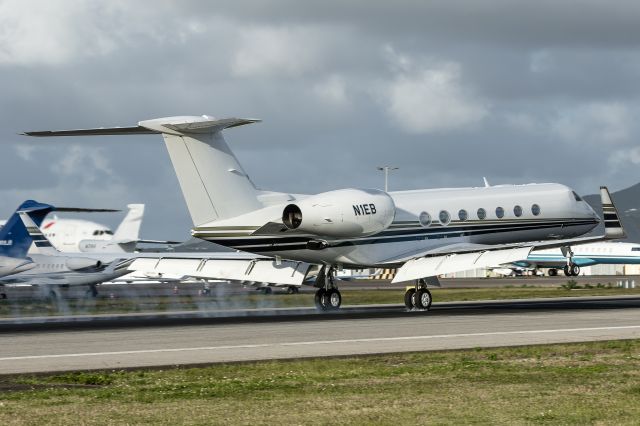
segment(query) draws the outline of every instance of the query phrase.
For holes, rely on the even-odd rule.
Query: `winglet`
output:
[[[600,189],[604,223],[605,229],[605,239],[618,239],[625,238],[626,234],[622,225],[616,208],[613,202],[609,191],[607,187],[601,185]]]

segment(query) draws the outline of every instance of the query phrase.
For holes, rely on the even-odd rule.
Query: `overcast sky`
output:
[[[36,140],[16,135],[21,131],[127,125],[146,119],[174,115],[262,118],[265,122],[227,131],[225,136],[254,181],[263,189],[311,193],[346,187],[383,187],[383,176],[375,167],[386,163],[401,168],[390,176],[391,190],[481,185],[483,175],[492,183],[561,182],[584,194],[595,192],[602,183],[617,191],[640,181],[640,3],[636,1],[391,1],[170,1],[0,0],[0,217],[7,217],[23,199],[30,198],[63,206],[125,208],[127,202],[148,204],[142,237],[187,239],[191,222],[174,173],[160,136]],[[120,215],[92,217],[114,227]]]

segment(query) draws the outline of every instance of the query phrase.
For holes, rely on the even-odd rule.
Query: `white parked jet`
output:
[[[640,244],[619,242],[601,242],[571,246],[571,253],[559,248],[549,249],[532,252],[525,260],[513,263],[519,266],[525,266],[535,268],[549,268],[548,274],[551,276],[556,276],[559,270],[563,270],[566,276],[576,276],[580,274],[580,268],[600,264],[640,264]],[[571,263],[566,262],[569,257],[571,259]]]
[[[372,189],[349,188],[312,195],[297,195],[257,190],[222,136],[222,130],[259,121],[252,119],[218,119],[208,116],[187,116],[140,121],[137,126],[78,130],[27,132],[31,136],[52,136],[162,134],[178,178],[194,224],[191,235],[229,247],[258,254],[324,265],[316,280],[316,303],[320,310],[340,307],[341,295],[332,279],[336,268],[399,267],[393,282],[416,280],[415,287],[406,291],[405,302],[409,308],[429,309],[432,299],[426,284],[437,284],[437,275],[525,259],[534,248],[565,247],[581,242],[621,237],[624,233],[620,225],[605,220],[606,236],[576,239],[599,224],[598,215],[573,191],[564,185],[554,184],[507,185],[476,188],[434,189],[388,192]],[[611,203],[607,189],[601,191],[604,205]]]

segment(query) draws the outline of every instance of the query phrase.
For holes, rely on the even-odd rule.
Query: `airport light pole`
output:
[[[388,179],[389,171],[396,170],[400,169],[397,167],[390,166],[386,165],[388,166],[381,166],[377,167],[377,170],[384,171],[385,183],[384,188],[385,192],[388,192]]]

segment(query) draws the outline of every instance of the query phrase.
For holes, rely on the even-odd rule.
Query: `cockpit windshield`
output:
[[[576,201],[583,201],[581,197],[574,191],[572,191],[574,197]]]

